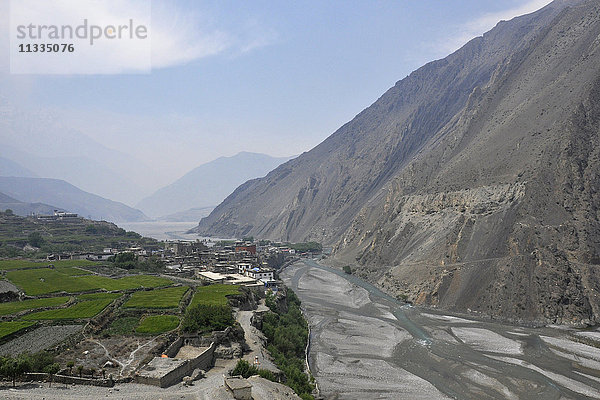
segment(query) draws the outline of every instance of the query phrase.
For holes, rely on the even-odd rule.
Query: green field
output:
[[[140,317],[128,317],[120,317],[111,322],[110,326],[104,331],[110,335],[131,335],[135,333],[136,328],[140,322]]]
[[[90,271],[75,267],[56,267],[56,271],[62,274],[70,276],[75,276],[90,275],[91,273]]]
[[[0,339],[5,337],[11,334],[31,326],[35,324],[35,322],[19,321],[10,321],[8,322],[0,322]]]
[[[98,293],[100,294],[84,295],[79,298],[84,300],[70,307],[62,309],[43,311],[27,315],[22,319],[31,320],[58,320],[83,319],[92,318],[106,308],[112,301],[121,296],[121,293]]]
[[[171,280],[164,278],[148,275],[141,275],[127,276],[119,279],[115,279],[94,275],[89,275],[76,278],[79,281],[85,284],[110,291],[143,288],[150,288],[173,285]]]
[[[228,304],[228,300],[226,296],[231,295],[239,294],[239,287],[234,285],[215,284],[213,285],[205,286],[196,288],[196,292],[189,307],[199,304],[224,305]]]
[[[98,265],[98,263],[93,261],[85,260],[72,260],[50,261],[40,261],[18,260],[0,260],[0,270],[10,270],[26,268],[41,268],[45,267],[49,265],[53,265],[56,267],[70,267],[83,266],[81,267],[89,266]]]
[[[177,308],[182,297],[187,291],[190,288],[182,286],[184,287],[175,287],[150,291],[140,291],[133,293],[131,297],[122,307],[129,308],[154,309]]]
[[[153,276],[142,275],[130,276],[118,279],[113,279],[106,277],[95,275],[73,276],[79,270],[71,268],[63,271],[62,269],[39,268],[37,269],[15,270],[6,272],[6,277],[13,283],[24,291],[29,295],[38,295],[63,291],[69,293],[76,293],[84,291],[99,289],[104,289],[110,291],[132,289],[144,287],[156,287],[169,285],[173,282],[167,279]]]
[[[61,305],[66,303],[69,299],[69,297],[54,297],[52,298],[45,298],[11,302],[4,303],[0,303],[0,315],[8,315],[16,313],[22,311],[27,310],[31,310],[44,307],[53,307]]]
[[[173,315],[160,315],[156,316],[149,316],[143,319],[136,329],[136,333],[147,334],[158,334],[176,329],[178,326],[180,321],[178,317]]]

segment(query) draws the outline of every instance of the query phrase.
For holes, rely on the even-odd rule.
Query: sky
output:
[[[0,95],[16,106],[35,112],[42,110],[55,114],[62,122],[110,148],[121,151],[155,166],[157,171],[156,184],[166,184],[199,165],[221,156],[229,156],[243,150],[279,156],[295,155],[311,149],[372,103],[399,80],[427,62],[444,57],[475,37],[492,28],[498,21],[534,11],[548,4],[548,0],[415,0],[245,1],[216,0],[212,1],[166,0],[151,2],[151,71],[114,70],[107,74],[23,75],[10,73],[8,0],[0,0],[0,26],[6,34],[0,35]],[[106,0],[93,12],[127,16],[150,1],[136,0]],[[42,0],[34,8],[38,15],[59,15],[78,0]],[[111,55],[126,62],[130,54],[124,51]]]

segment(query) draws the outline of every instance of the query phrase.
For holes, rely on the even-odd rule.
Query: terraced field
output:
[[[31,326],[35,324],[35,322],[21,321],[8,321],[6,322],[0,322],[0,339],[1,339],[9,335]]]
[[[0,303],[0,315],[8,315],[17,313],[21,311],[39,309],[37,308],[54,307],[59,306],[66,303],[69,299],[69,297],[55,297],[51,298],[47,298],[33,299],[21,301],[10,302],[4,303]]]
[[[239,287],[234,285],[214,284],[215,285],[204,286],[196,288],[196,292],[191,302],[190,307],[200,304],[223,305],[229,304],[226,296],[231,295],[239,294]]]
[[[170,331],[176,329],[179,325],[180,320],[177,316],[171,315],[157,315],[155,316],[148,316],[144,318],[136,329],[136,333],[143,334],[158,334]]]
[[[135,292],[127,302],[122,306],[125,308],[154,309],[165,309],[178,307],[182,297],[190,289],[184,285],[180,287],[175,287],[163,289],[159,289],[150,291],[141,291]]]
[[[84,295],[79,297],[78,299],[83,300],[72,306],[66,308],[53,310],[48,310],[30,314],[23,317],[26,320],[71,320],[92,318],[103,310],[113,301],[123,294],[118,293],[96,293],[98,294]]]
[[[74,268],[65,269],[37,268],[36,269],[14,270],[6,272],[6,278],[23,290],[27,294],[32,296],[59,292],[76,293],[91,290],[104,289],[109,291],[133,289],[145,287],[154,287],[167,286],[173,284],[170,280],[154,276],[144,275],[129,276],[117,279],[96,275],[89,275],[77,276],[81,270]]]
[[[74,267],[81,266],[81,267],[98,265],[98,263],[93,261],[85,260],[71,260],[49,261],[41,261],[19,260],[0,260],[0,270],[10,270],[30,268],[41,268],[45,267],[49,265],[53,265],[56,267]]]

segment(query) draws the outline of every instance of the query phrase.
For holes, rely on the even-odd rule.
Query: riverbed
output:
[[[287,267],[280,275],[284,282],[298,294],[311,328],[311,340],[308,360],[321,394],[328,399],[594,399],[600,398],[600,331],[594,330],[583,332],[563,327],[547,327],[535,328],[502,324],[413,307],[400,302],[354,276],[320,265],[315,260],[305,260]]]

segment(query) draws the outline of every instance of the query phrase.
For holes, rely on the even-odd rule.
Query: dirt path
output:
[[[250,323],[251,318],[254,312],[267,311],[268,309],[264,304],[264,300],[263,299],[255,311],[238,311],[236,314],[236,319],[242,327],[245,333],[245,338],[246,342],[250,348],[250,352],[244,355],[243,359],[247,360],[252,365],[258,356],[258,367],[275,372],[279,372],[279,370],[271,360],[269,355],[265,349],[264,346],[266,339],[262,333]]]

